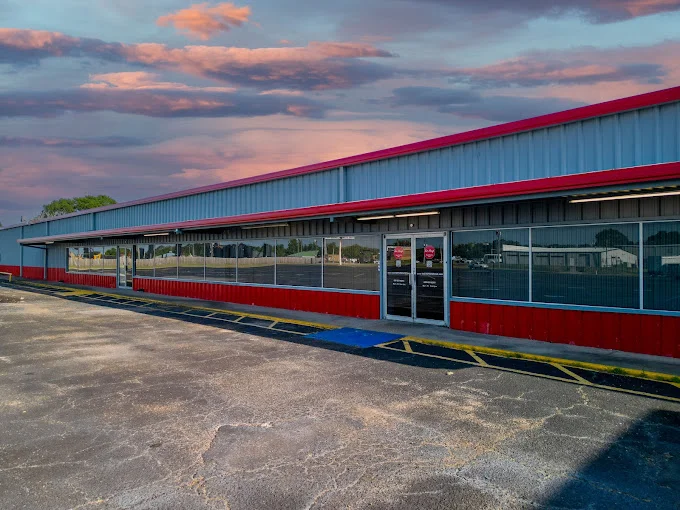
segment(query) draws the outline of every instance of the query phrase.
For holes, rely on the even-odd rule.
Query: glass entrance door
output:
[[[420,234],[404,236],[386,236],[384,254],[385,259],[384,288],[384,313],[387,318],[438,324],[446,324],[446,316],[446,234]]]
[[[124,288],[128,287],[132,287],[132,248],[119,246],[118,249],[118,287]]]
[[[412,285],[412,239],[410,236],[401,238],[387,238],[385,254],[386,260],[385,266],[386,282],[386,314],[395,318],[412,318],[413,312]]]

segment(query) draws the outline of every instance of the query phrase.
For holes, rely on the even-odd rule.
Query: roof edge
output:
[[[606,115],[611,115],[641,108],[655,106],[680,100],[680,86],[669,88],[594,104],[544,115],[464,132],[333,160],[258,175],[169,193],[86,210],[22,224],[11,225],[6,228],[35,224],[88,214],[188,196],[263,182],[330,170],[343,166],[348,166],[401,156],[529,131]]]
[[[370,213],[393,209],[419,207],[442,206],[473,200],[486,200],[537,195],[542,193],[567,192],[609,186],[656,182],[680,179],[680,162],[676,162],[600,171],[472,187],[358,201],[247,214],[243,215],[142,226],[31,238],[17,240],[21,244],[41,244],[47,242],[54,242],[113,236],[135,235],[181,229],[239,226],[245,224],[285,220],[296,221],[319,217],[338,215],[350,215],[360,213]]]

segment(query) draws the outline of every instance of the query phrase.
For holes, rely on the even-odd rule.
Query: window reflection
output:
[[[90,273],[102,273],[103,269],[103,247],[90,247],[89,252],[91,261],[90,266]]]
[[[153,254],[154,250],[152,244],[146,244],[144,245],[137,245],[135,257],[134,272],[135,276],[144,277],[154,277]]]
[[[644,249],[643,277],[644,290],[644,307],[648,309],[659,310],[680,311],[680,222],[657,222],[643,225]]]
[[[502,229],[497,230],[470,231],[454,232],[452,236],[452,296],[507,300],[529,301],[529,229]]]
[[[177,278],[177,265],[178,261],[176,244],[164,244],[160,245],[154,245],[154,277],[159,278]]]
[[[321,287],[322,269],[321,238],[302,239],[292,238],[291,239],[279,240],[276,246],[276,285],[283,285],[313,287]]]
[[[215,242],[206,244],[206,280],[232,282],[236,282],[237,248],[236,243],[222,242]]]
[[[205,276],[204,266],[205,262],[205,245],[201,243],[180,244],[180,254],[178,262],[178,279],[184,279],[203,280]]]
[[[89,270],[89,259],[85,259],[83,256],[83,247],[77,247],[73,248],[68,248],[68,271],[75,273],[85,272]]]
[[[117,271],[117,246],[104,246],[102,254],[102,272],[105,274],[115,275]]]
[[[639,308],[639,278],[638,265],[639,243],[639,228],[637,224],[619,225],[585,225],[581,226],[533,228],[532,254],[533,258],[533,300],[539,302],[635,308]]]
[[[376,291],[380,289],[379,276],[380,246],[382,239],[378,236],[342,236],[324,238],[324,287],[329,288]]]
[[[269,242],[260,240],[261,241],[244,241],[239,244],[239,249],[237,265],[238,267],[238,282],[245,283],[274,284],[275,261],[273,245]]]

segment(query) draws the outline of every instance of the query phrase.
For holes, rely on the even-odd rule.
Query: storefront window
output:
[[[154,245],[154,278],[169,278],[173,279],[177,278],[177,265],[178,261],[176,244],[165,244],[161,245]]]
[[[178,279],[204,280],[205,276],[204,264],[205,262],[205,243],[190,243],[180,245],[180,254],[178,264]]]
[[[643,270],[644,300],[644,309],[656,310],[680,311],[680,222],[659,222],[643,224],[644,254]]]
[[[238,263],[238,283],[244,283],[268,284],[273,285],[275,282],[275,261],[273,244],[266,241],[261,240],[257,241],[244,241],[239,244]]]
[[[236,243],[220,242],[206,243],[206,280],[213,281],[236,282],[237,248]]]
[[[639,308],[639,272],[638,267],[639,245],[639,224],[622,224],[618,225],[588,225],[564,227],[532,228],[533,286],[533,300],[538,302],[629,308]]]
[[[343,236],[324,238],[324,288],[376,291],[380,289],[379,271],[380,257],[380,248],[381,240],[380,236]]]
[[[468,231],[454,232],[452,236],[452,254],[451,258],[452,276],[452,293],[454,297],[465,297],[521,301],[529,301],[529,229],[500,229],[498,230]]]
[[[68,271],[74,273],[78,273],[87,272],[89,269],[90,260],[83,258],[83,247],[76,247],[74,248],[68,248]]]
[[[147,245],[137,245],[134,264],[134,272],[135,276],[144,277],[154,277],[153,255],[154,251],[153,245],[149,244]]]
[[[103,247],[90,247],[89,249],[91,261],[90,266],[90,273],[102,273],[104,264],[103,255]]]
[[[311,287],[321,287],[322,271],[322,246],[321,239],[317,238],[304,239],[290,238],[292,239],[279,240],[276,246],[276,285],[283,285]]]
[[[115,275],[117,271],[117,246],[104,246],[102,254],[102,273],[110,275]]]

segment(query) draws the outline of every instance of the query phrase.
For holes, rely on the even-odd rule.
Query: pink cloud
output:
[[[28,30],[0,29],[0,62],[20,64],[49,57],[78,56],[109,60],[117,62],[121,60],[157,69],[166,69],[245,86],[268,89],[277,88],[307,90],[317,90],[347,88],[391,77],[396,70],[362,59],[393,56],[387,52],[367,43],[349,42],[313,42],[304,47],[249,48],[195,45],[173,48],[163,44],[153,43],[132,44],[108,43],[93,39],[71,38],[62,34]]]
[[[238,7],[231,3],[223,3],[210,7],[205,3],[201,3],[158,18],[157,23],[160,26],[172,25],[177,29],[184,32],[190,36],[205,40],[220,32],[227,31],[234,27],[242,26],[249,19],[251,12],[250,7]]]
[[[151,73],[143,71],[136,71],[134,72],[123,72],[96,74],[90,76],[90,82],[79,86],[82,88],[93,89],[142,90],[170,90],[193,91],[216,92],[233,92],[237,89],[229,87],[206,87],[192,86],[181,83],[158,81],[159,75],[156,73]]]
[[[621,83],[649,85],[657,89],[664,85],[671,86],[677,84],[680,61],[675,57],[680,51],[680,41],[669,41],[649,46],[625,47],[602,49],[591,47],[574,48],[566,50],[538,51],[530,52],[515,58],[480,67],[455,69],[450,72],[451,82],[489,88],[520,87],[539,87],[551,85],[567,86]]]
[[[32,117],[45,118],[56,117],[67,112],[83,112],[110,111],[119,113],[168,118],[209,117],[237,117],[266,116],[280,114],[312,116],[317,117],[322,116],[325,108],[322,104],[303,98],[272,95],[263,96],[250,94],[188,90],[170,90],[99,88],[86,88],[63,91],[0,93],[0,117]]]

